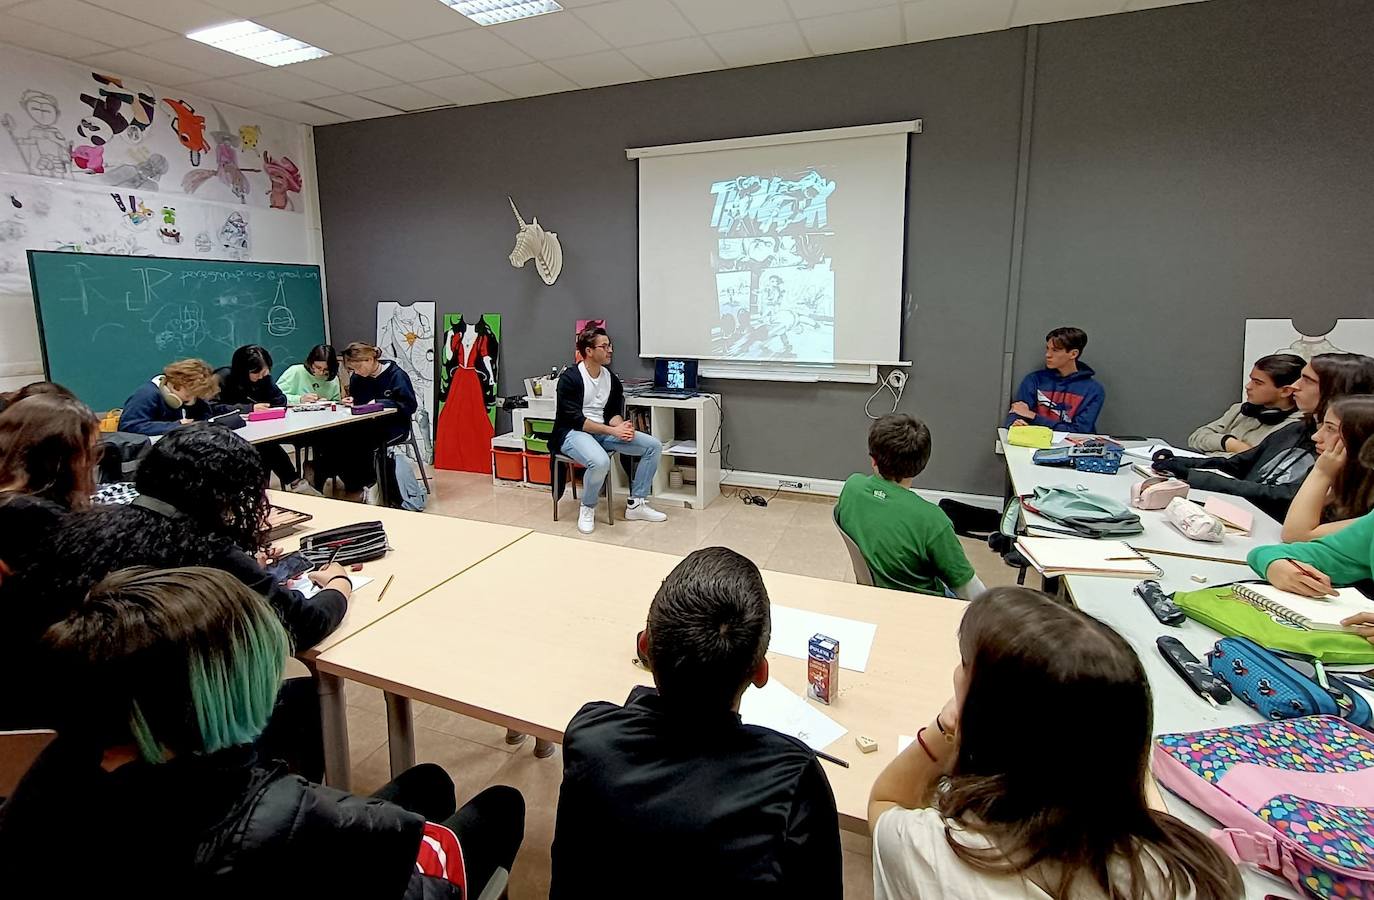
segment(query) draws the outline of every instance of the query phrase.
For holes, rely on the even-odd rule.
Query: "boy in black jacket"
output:
[[[600,490],[610,470],[609,451],[640,457],[632,482],[625,514],[627,520],[662,522],[667,516],[649,506],[647,501],[663,449],[661,442],[652,435],[637,431],[632,422],[626,419],[623,387],[618,377],[608,368],[612,358],[612,343],[604,328],[589,325],[578,334],[577,348],[584,358],[578,366],[564,370],[558,381],[555,423],[549,446],[585,466],[584,493],[579,511],[578,530],[584,534],[593,533]]]

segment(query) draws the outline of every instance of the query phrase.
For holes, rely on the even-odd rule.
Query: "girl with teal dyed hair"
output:
[[[509,871],[523,836],[524,802],[517,790],[504,786],[489,787],[456,813],[454,784],[444,770],[430,763],[413,767],[368,799],[313,784],[258,756],[256,742],[271,716],[291,642],[267,600],[219,568],[123,569],[103,578],[73,612],[47,630],[44,640],[58,683],[58,738],[42,753],[0,811],[0,885],[84,877],[108,896],[227,898],[359,897],[403,900],[468,897]]]

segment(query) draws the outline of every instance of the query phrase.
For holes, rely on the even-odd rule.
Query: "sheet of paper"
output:
[[[876,629],[876,624],[787,607],[774,603],[771,607],[771,638],[768,650],[801,659],[807,659],[809,640],[818,633],[834,638],[840,642],[840,667],[859,672],[865,671]]]
[[[322,589],[309,579],[305,574],[298,578],[287,583],[287,587],[298,591],[304,596],[308,598],[312,597]],[[354,592],[374,581],[371,577],[358,574],[348,574]]]
[[[897,740],[898,746],[898,753],[905,751],[908,746],[914,741],[914,737],[910,735],[899,735]]]
[[[777,681],[771,679],[762,689],[751,686],[747,689],[741,701],[740,713],[743,723],[763,726],[800,739],[814,750],[821,750],[846,734],[847,729]]]
[[[1205,454],[1185,449],[1173,447],[1164,443],[1155,443],[1145,446],[1126,449],[1123,454],[1147,461],[1152,459],[1154,454],[1160,450],[1169,450],[1178,458],[1203,458]]]

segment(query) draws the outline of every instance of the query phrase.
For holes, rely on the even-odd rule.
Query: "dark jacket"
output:
[[[204,420],[220,413],[230,411],[230,407],[201,400],[175,408],[167,404],[155,379],[142,384],[126,401],[118,425],[119,431],[150,436],[162,435],[176,428],[183,418],[196,421]]]
[[[614,897],[658,897],[841,898],[842,868],[838,818],[832,791],[815,755],[802,742],[766,728],[741,724],[739,716],[726,710],[711,718],[675,716],[653,688],[638,687],[622,707],[604,701],[583,706],[566,729],[563,752],[564,771],[552,848],[551,898]]]
[[[43,752],[0,812],[0,882],[12,888],[48,879],[99,886],[99,894],[115,897],[281,900],[322,897],[412,900],[461,896],[449,882],[420,875],[415,864],[425,819],[396,805],[308,783],[276,763],[259,763],[249,748],[237,747],[206,756],[178,757],[157,766],[137,761],[106,773],[99,765],[99,754],[80,751],[58,740]]]
[[[255,382],[251,381],[246,378],[234,379],[231,367],[222,367],[215,371],[220,383],[219,403],[237,408],[242,413],[252,412],[256,403],[266,403],[273,407],[284,407],[288,405],[287,398],[269,375]]]
[[[1316,460],[1316,451],[1311,437],[1312,427],[1304,418],[1271,433],[1255,447],[1228,457],[1176,458],[1155,464],[1155,468],[1186,480],[1191,487],[1245,497],[1266,513],[1279,521],[1283,520],[1293,499]]]
[[[556,409],[554,427],[548,446],[555,452],[562,452],[563,442],[571,431],[583,431],[586,418],[583,413],[585,386],[579,365],[564,369],[558,380],[556,391]],[[608,423],[613,417],[625,415],[625,405],[623,385],[614,372],[607,368],[611,379],[611,390],[604,411],[603,420]]]
[[[1105,391],[1102,385],[1094,380],[1095,372],[1090,366],[1079,362],[1077,371],[1063,377],[1055,370],[1046,368],[1029,374],[1022,380],[1014,400],[1024,402],[1035,414],[1032,419],[1026,419],[1013,413],[1008,415],[1004,425],[1009,426],[1019,421],[1075,433],[1095,433],[1096,421],[1105,400]]]
[[[418,402],[411,379],[395,361],[383,359],[386,369],[372,377],[363,377],[353,373],[349,382],[349,391],[356,407],[376,402],[398,410],[398,415],[383,417],[385,441],[391,442],[407,434],[411,428],[411,418],[418,408]]]

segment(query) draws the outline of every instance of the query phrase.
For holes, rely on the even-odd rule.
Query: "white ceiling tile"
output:
[[[384,105],[360,96],[349,94],[345,94],[332,97],[318,99],[312,103],[340,114],[350,119],[364,119],[397,114],[400,110],[390,106]]]
[[[903,5],[907,40],[913,42],[945,38],[954,36],[999,30],[1007,28],[1014,0],[988,0],[978,3],[971,3],[966,0],[921,0]]]
[[[1097,16],[1121,12],[1125,4],[1125,0],[1017,0],[1010,22],[1011,28],[1034,24],[1067,20],[1077,18]]]
[[[37,0],[7,8],[6,13],[117,47],[127,47],[173,37],[171,32],[78,0]]]
[[[283,98],[223,79],[215,79],[181,86],[187,94],[203,96],[211,99],[249,108],[257,108],[267,104],[278,102]],[[207,126],[208,130],[213,130],[214,117],[210,111],[198,110],[199,114],[206,116],[212,126]]]
[[[181,34],[239,19],[238,15],[195,0],[132,0],[89,0],[95,5]]]
[[[256,90],[260,90],[292,101],[303,101],[339,93],[337,88],[316,82],[280,68],[233,77],[230,81]]]
[[[129,50],[119,50],[83,58],[85,63],[105,74],[141,78],[166,86],[175,86],[203,80],[206,76],[203,72],[175,65]]]
[[[378,88],[395,84],[396,80],[389,76],[366,67],[346,57],[331,56],[281,67],[281,70],[333,87],[338,91],[352,91]]]
[[[449,101],[411,84],[403,84],[361,92],[361,96],[402,110],[413,111],[449,105]]]
[[[476,76],[470,75],[459,75],[423,82],[418,86],[451,102],[461,105],[469,105],[511,99],[511,94]]]
[[[792,13],[782,0],[675,0],[677,6],[692,24],[702,33],[728,31],[768,24],[774,24],[792,21]]]
[[[253,20],[274,30],[324,49],[333,54],[343,54],[394,43],[394,37],[377,28],[323,3],[315,4],[258,18]]]
[[[627,48],[623,52],[637,65],[652,76],[657,78],[674,76],[722,68],[724,64],[703,38],[695,37],[686,39]]]
[[[802,38],[801,32],[795,22],[776,25],[769,25],[710,35],[706,39],[711,45],[730,66],[748,66],[804,57],[811,55]]]
[[[347,121],[344,116],[305,103],[295,102],[282,102],[262,106],[257,109],[272,116],[292,121],[312,125],[324,125]]]
[[[531,96],[577,89],[578,85],[539,62],[526,65],[483,72],[482,77],[516,96]]]
[[[840,53],[901,44],[903,40],[902,11],[896,6],[852,12],[801,20],[800,24],[809,46],[817,54]]]
[[[578,10],[576,15],[616,47],[623,47],[690,37],[695,34],[693,28],[667,0],[615,0]]]
[[[242,18],[256,19],[256,17],[306,5],[310,0],[208,0],[212,5],[233,13]]]
[[[462,31],[416,41],[417,46],[470,72],[511,66],[532,61],[530,57],[485,28]]]
[[[869,9],[886,6],[897,7],[901,4],[896,0],[786,0],[797,18],[811,18],[846,12]]]
[[[77,36],[34,22],[0,14],[0,39],[34,50],[68,58],[78,58],[114,50],[109,44]]]
[[[252,60],[222,51],[205,44],[180,37],[133,48],[138,54],[200,72],[203,77],[221,77],[265,70],[269,67]]]
[[[536,59],[546,60],[561,57],[585,54],[610,48],[606,41],[579,19],[565,12],[542,15],[486,27],[486,30],[500,37]]]
[[[363,51],[352,54],[348,58],[405,82],[415,82],[461,73],[456,67],[410,44],[398,44],[392,46]]]
[[[329,0],[330,5],[403,39],[412,40],[459,30],[478,27],[475,22],[437,0],[388,0],[384,3],[377,0]]]
[[[596,87],[645,79],[645,73],[618,51],[611,50],[598,53],[550,61],[548,65],[584,88]]]

